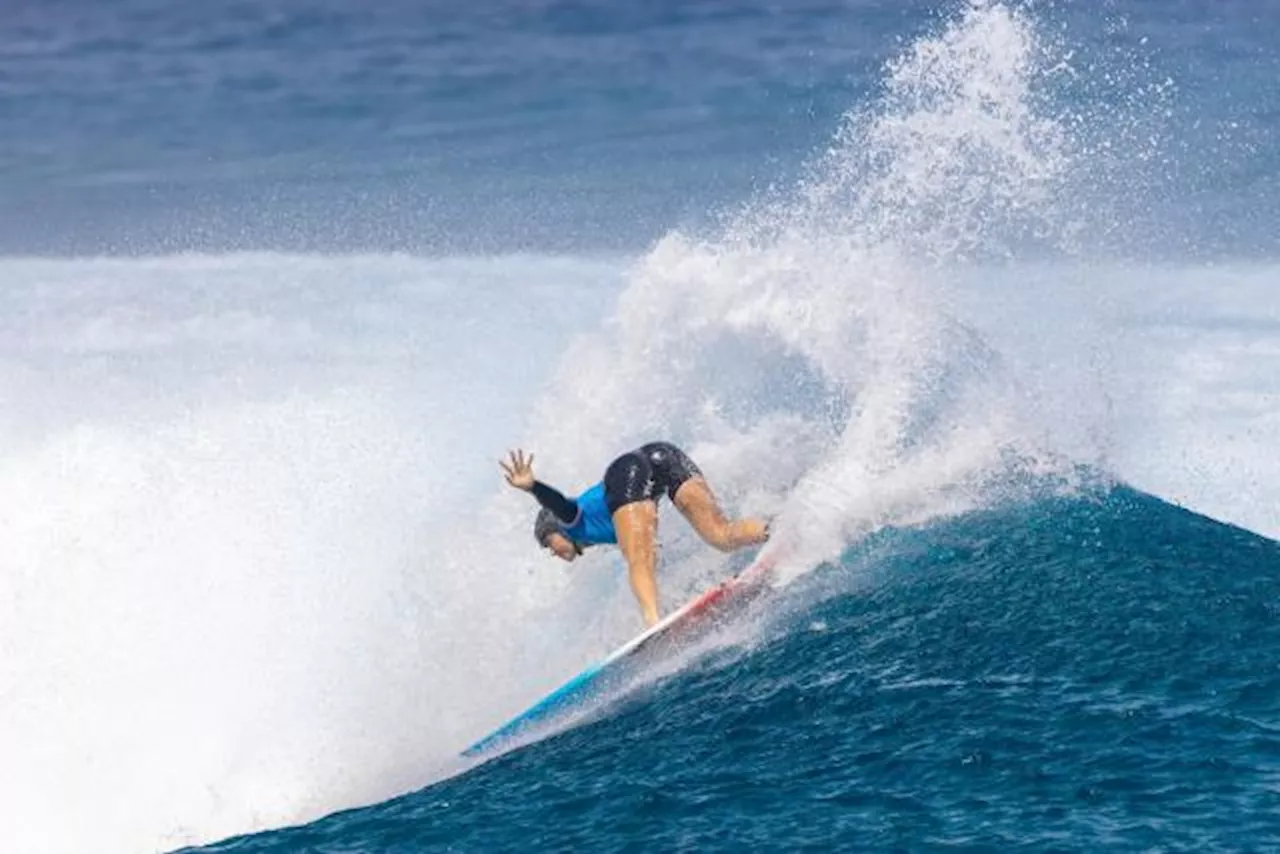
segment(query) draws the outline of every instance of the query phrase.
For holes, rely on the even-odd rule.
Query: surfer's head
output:
[[[541,547],[547,548],[563,560],[570,562],[582,553],[581,547],[565,534],[562,527],[552,512],[543,507],[535,518],[534,527],[535,538]]]

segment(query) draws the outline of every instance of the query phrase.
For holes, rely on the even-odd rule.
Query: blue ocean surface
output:
[[[15,0],[0,18],[0,851],[28,852],[743,851],[1280,851],[1280,173],[1280,4],[1239,0],[1032,2],[913,0],[409,3]],[[530,500],[503,484],[496,462],[512,446],[534,451],[538,476],[572,494],[596,481],[614,456],[653,438],[677,442],[693,456],[730,514],[770,516],[781,561],[776,591],[575,715],[478,761],[459,752],[641,631],[618,553],[594,549],[568,567],[535,548]],[[659,583],[669,612],[752,559],[709,550],[664,502]]]
[[[221,1],[181,7],[153,0],[108,5],[61,0],[55,3],[18,2],[9,11],[0,58],[6,143],[0,155],[0,247],[10,252],[125,252],[246,249],[463,251],[642,248],[675,225],[705,219],[756,190],[790,179],[801,162],[826,143],[840,116],[883,89],[883,64],[942,26],[964,3],[883,0],[764,2],[415,3],[390,0],[362,7],[329,0]],[[1192,249],[1272,250],[1276,199],[1276,9],[1270,2],[1024,3],[1049,51],[1027,78],[1032,86],[1059,90],[1047,108],[1129,147],[1123,176],[1111,175],[1091,202],[1121,209],[1134,243],[1188,239]],[[1099,166],[1115,154],[1100,147],[1082,160]],[[1120,182],[1138,198],[1120,198]]]

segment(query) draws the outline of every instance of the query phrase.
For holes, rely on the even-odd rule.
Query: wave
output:
[[[293,829],[234,839],[204,850],[263,854],[335,847],[350,851],[500,849],[521,845],[615,850],[640,833],[655,847],[730,850],[760,842],[873,849],[940,845],[1208,849],[1261,843],[1279,831],[1269,792],[1280,735],[1268,722],[1280,711],[1271,661],[1280,642],[1274,606],[1280,591],[1280,545],[1122,487],[961,516],[920,527],[883,530],[793,585],[769,608],[747,641],[717,651],[625,698],[595,720],[411,795]]]

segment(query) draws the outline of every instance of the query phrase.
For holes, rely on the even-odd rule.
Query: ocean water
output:
[[[1239,2],[817,2],[381,4],[373,3],[12,3],[0,38],[0,672],[0,849],[20,852],[654,850],[1280,851],[1280,245],[1280,6]],[[535,550],[528,499],[502,486],[495,460],[517,443],[537,453],[539,475],[571,491],[593,481],[615,453],[656,436],[686,445],[733,512],[773,514],[782,567],[776,594],[579,719],[480,764],[457,751],[640,629],[618,556],[604,551],[565,567]],[[711,554],[665,506],[660,584],[668,608],[724,577],[748,557]]]

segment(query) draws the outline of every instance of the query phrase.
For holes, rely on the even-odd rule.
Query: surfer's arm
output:
[[[540,481],[535,480],[530,491],[536,499],[540,505],[548,509],[565,525],[572,525],[577,521],[580,510],[576,502],[568,498],[554,488]]]
[[[533,455],[525,456],[522,450],[511,451],[509,460],[499,462],[511,486],[531,493],[541,505],[552,513],[563,525],[572,526],[577,522],[580,512],[579,505],[554,488],[534,478],[532,467]]]

